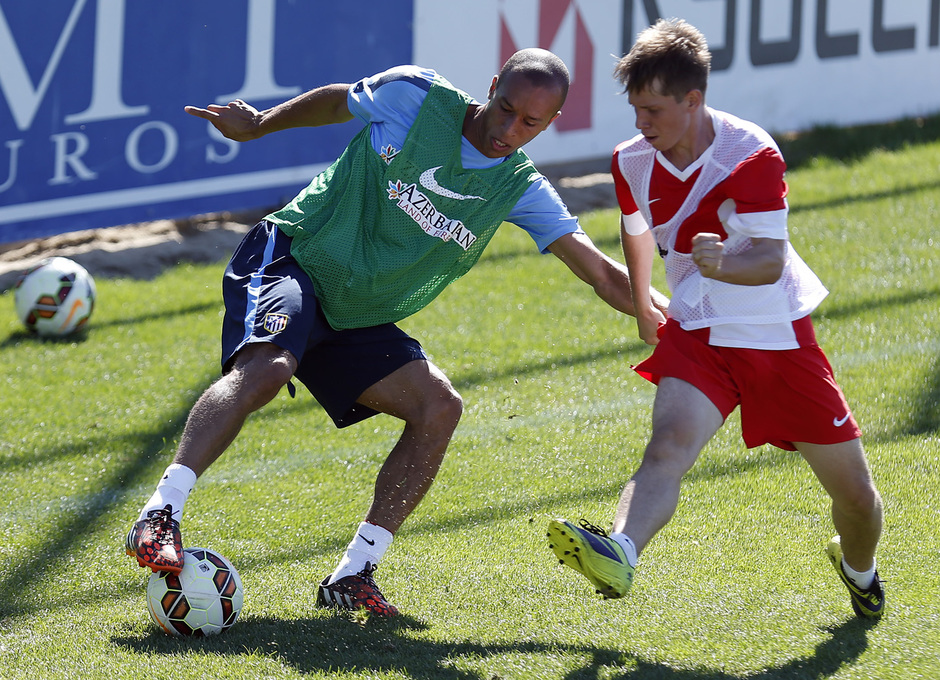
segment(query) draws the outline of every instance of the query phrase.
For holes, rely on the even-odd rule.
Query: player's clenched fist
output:
[[[722,255],[724,246],[719,235],[712,233],[699,233],[692,237],[692,258],[702,275],[708,278],[717,278],[721,270]]]

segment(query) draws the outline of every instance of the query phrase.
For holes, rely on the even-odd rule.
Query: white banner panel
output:
[[[437,70],[459,87],[482,99],[504,58],[516,48],[536,46],[551,49],[564,59],[572,74],[572,91],[561,118],[526,149],[537,163],[551,163],[598,158],[609,155],[617,143],[636,134],[632,113],[611,74],[617,59],[632,44],[635,34],[659,17],[682,17],[704,32],[715,57],[707,99],[709,105],[753,121],[774,133],[802,130],[821,124],[847,125],[885,121],[940,112],[940,0],[476,0],[469,11],[465,3],[414,0],[414,62]]]

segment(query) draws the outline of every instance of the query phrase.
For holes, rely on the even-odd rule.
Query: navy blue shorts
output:
[[[310,391],[338,427],[345,427],[376,414],[374,410],[355,402],[365,390],[409,362],[427,358],[419,343],[392,323],[357,329],[335,330],[327,322],[315,293],[312,281],[290,254],[291,240],[273,224],[263,220],[248,232],[232,256],[223,279],[223,297],[225,308],[222,330],[222,371],[228,370],[236,353],[248,343],[270,342],[290,352],[299,361],[295,376]]]

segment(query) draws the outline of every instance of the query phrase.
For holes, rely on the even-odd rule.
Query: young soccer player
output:
[[[631,586],[639,554],[676,511],[682,478],[734,408],[740,406],[744,442],[749,448],[767,443],[801,453],[832,500],[832,517],[838,534],[826,549],[859,617],[881,617],[885,597],[874,559],[882,527],[882,502],[874,485],[860,440],[860,430],[817,342],[809,315],[828,292],[788,242],[785,163],[773,139],[756,125],[705,105],[710,56],[703,34],[683,20],[661,20],[643,32],[614,72],[628,95],[640,134],[616,147],[611,164],[622,214],[622,243],[630,275],[640,337],[656,349],[635,370],[658,385],[652,415],[652,434],[638,469],[622,490],[610,535],[588,522],[551,521],[548,530],[551,548],[560,561],[585,575],[605,598],[623,597]],[[671,297],[667,319],[646,292],[656,251],[664,261]]]

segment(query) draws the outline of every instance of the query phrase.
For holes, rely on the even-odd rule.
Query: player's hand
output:
[[[666,322],[666,318],[660,310],[652,306],[646,313],[637,315],[638,335],[647,345],[657,345],[659,341],[659,330]]]
[[[252,140],[260,136],[258,129],[261,115],[259,111],[242,100],[238,99],[225,105],[211,104],[205,109],[187,105],[184,109],[189,114],[208,120],[226,138],[241,142]]]
[[[692,237],[692,258],[702,275],[707,278],[718,278],[721,271],[722,258],[724,245],[719,235],[712,233],[699,233]]]

